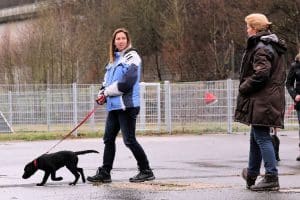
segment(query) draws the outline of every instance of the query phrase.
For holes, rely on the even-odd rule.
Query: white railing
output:
[[[195,132],[199,133],[206,132],[225,132],[230,133],[245,130],[249,128],[238,123],[233,122],[233,118],[236,101],[238,81],[229,80],[195,82],[187,83],[170,83],[167,81],[163,83],[141,83],[141,107],[137,125],[137,129],[141,131],[164,132]],[[70,130],[84,118],[96,105],[95,100],[100,85],[77,84],[73,84],[59,85],[45,85],[41,84],[33,85],[0,85],[0,110],[3,114],[9,123],[16,132],[27,131],[66,131]],[[78,131],[96,131],[104,129],[106,115],[105,106],[99,106],[96,112]],[[286,91],[286,106],[285,127],[288,129],[298,129],[298,123],[295,111],[293,109],[293,102]],[[217,99],[216,103],[212,104],[207,104],[207,100],[205,96],[208,93],[213,94]]]

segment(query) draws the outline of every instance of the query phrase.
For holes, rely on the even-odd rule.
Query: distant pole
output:
[[[146,126],[145,128],[146,122],[146,109],[145,96],[144,98],[145,92],[145,84],[146,83],[142,82],[140,84],[140,116],[139,114],[140,118],[140,125],[142,130],[145,130]]]
[[[232,103],[233,87],[232,81],[231,79],[227,79],[226,84],[227,90],[226,94],[227,92],[227,132],[228,134],[232,133],[232,121],[233,115],[232,111],[233,105],[232,107],[233,101]]]
[[[235,73],[234,74],[235,64],[235,51],[234,42],[235,41],[231,40],[231,78],[234,79],[234,75]]]
[[[62,85],[63,83],[63,3],[64,2],[60,1],[59,11],[60,23],[60,35],[61,33],[60,42],[60,81]]]

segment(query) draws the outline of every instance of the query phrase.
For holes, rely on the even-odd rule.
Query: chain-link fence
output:
[[[165,132],[226,132],[228,133],[240,131],[249,128],[238,123],[233,122],[233,118],[236,101],[238,81],[229,80],[182,83],[172,83],[166,82],[162,83],[141,83],[141,109],[138,118],[137,129],[142,131]],[[29,85],[0,85],[0,110],[7,120],[15,132],[29,131],[32,132],[45,132],[66,131],[70,130],[82,120],[96,106],[95,99],[100,85],[77,84],[58,85],[46,85],[41,84]],[[105,106],[99,106],[94,115],[92,115],[88,121],[80,127],[79,131],[94,131],[103,130],[106,116]],[[292,100],[286,91],[286,108],[285,125],[287,129],[294,129],[298,128],[298,123]]]

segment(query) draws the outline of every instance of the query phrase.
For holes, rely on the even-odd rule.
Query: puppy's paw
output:
[[[37,186],[44,186],[44,183],[39,183],[37,184],[35,185]]]
[[[75,186],[77,184],[73,182],[72,182],[68,184],[71,186]]]

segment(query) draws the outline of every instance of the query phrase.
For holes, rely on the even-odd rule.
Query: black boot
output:
[[[256,185],[251,186],[250,189],[253,191],[278,191],[280,187],[279,184],[278,176],[277,175],[265,174],[264,178]]]
[[[88,177],[87,178],[88,181],[93,182],[106,183],[110,183],[111,181],[111,176],[109,172],[105,169],[101,167],[99,167],[96,173],[97,174],[91,177],[90,176]]]
[[[252,176],[248,175],[248,172],[247,168],[244,168],[242,171],[242,177],[246,182],[246,188],[249,189],[250,189],[251,186],[254,185],[256,180],[257,176]]]
[[[141,182],[153,180],[155,179],[155,177],[151,169],[147,169],[143,170],[139,170],[141,171],[136,175],[128,180],[131,182]]]

